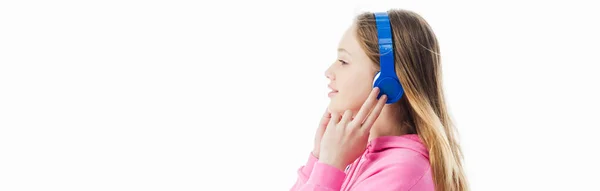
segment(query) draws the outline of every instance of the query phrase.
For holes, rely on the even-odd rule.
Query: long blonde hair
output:
[[[395,68],[405,92],[403,97],[400,101],[401,110],[407,112],[408,119],[403,123],[408,123],[419,136],[427,147],[429,152],[429,158],[436,190],[441,191],[468,191],[468,186],[462,163],[462,151],[456,139],[457,134],[449,116],[442,87],[442,76],[439,46],[436,37],[428,23],[416,13],[409,10],[393,9],[387,11],[392,29],[394,45]],[[357,34],[359,43],[379,69],[379,51],[376,24],[373,13],[365,12],[356,17]]]

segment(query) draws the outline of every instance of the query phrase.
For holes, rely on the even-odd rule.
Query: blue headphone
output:
[[[377,74],[374,79],[373,87],[379,87],[380,91],[378,98],[384,94],[387,96],[386,104],[391,104],[399,101],[402,96],[404,92],[403,88],[396,74],[394,63],[394,52],[391,28],[389,20],[388,14],[384,12],[377,12],[379,13],[374,13],[376,21],[377,30],[378,36],[378,41],[380,57],[380,62],[381,70]]]

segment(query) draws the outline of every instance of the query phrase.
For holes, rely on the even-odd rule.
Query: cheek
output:
[[[344,84],[342,88],[340,88],[340,93],[332,100],[332,109],[339,111],[337,112],[342,112],[348,109],[355,110],[353,111],[358,111],[364,102],[367,98],[372,89],[372,84],[369,83],[370,80],[365,80],[353,79]]]
[[[366,99],[372,88],[372,80],[364,78],[355,78],[351,80],[349,80],[349,83],[344,84],[344,88],[348,94],[344,95],[349,98],[354,99],[350,101],[357,101],[357,99]]]

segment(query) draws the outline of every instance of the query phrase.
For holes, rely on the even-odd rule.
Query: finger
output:
[[[382,110],[385,105],[387,98],[387,96],[386,95],[382,95],[379,100],[377,104],[373,110],[370,114],[365,122],[362,126],[363,129],[368,132],[370,131],[371,127],[379,116]]]
[[[328,126],[333,126],[337,125],[340,119],[340,115],[337,113],[331,113],[331,116]]]
[[[327,125],[327,124],[331,118],[331,114],[328,109],[326,109],[322,116],[320,123],[320,125],[324,126]]]
[[[340,122],[340,124],[343,124],[344,128],[352,119],[352,111],[350,110],[346,110],[344,113]]]
[[[325,112],[323,114],[323,118],[331,118],[331,111],[330,113],[329,108],[326,108]]]
[[[377,96],[379,93],[379,88],[377,87],[375,88],[374,88],[365,102],[364,102],[356,116],[355,115],[354,121],[359,122],[357,123],[362,124],[367,116],[370,112],[375,104],[377,100]]]

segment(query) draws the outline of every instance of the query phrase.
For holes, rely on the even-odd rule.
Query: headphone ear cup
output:
[[[399,79],[395,79],[389,81],[391,88],[387,89],[388,93],[389,91],[388,100],[385,102],[389,104],[398,102],[400,100],[404,93],[404,90],[401,84],[398,80]]]
[[[377,98],[379,99],[382,95],[386,94],[388,98],[387,99],[386,103],[389,104],[395,103],[395,102],[399,101],[402,96],[404,92],[403,88],[401,84],[397,78],[391,77],[380,77],[380,71],[375,77],[373,87],[377,87],[381,90]]]

